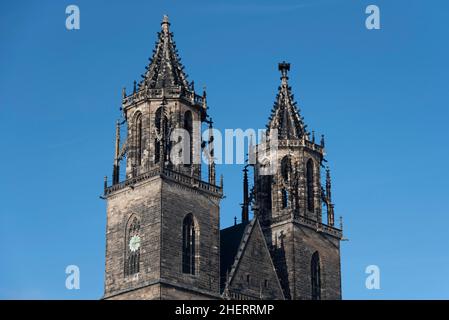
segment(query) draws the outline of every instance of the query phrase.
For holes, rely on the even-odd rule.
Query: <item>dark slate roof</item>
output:
[[[226,279],[227,272],[229,272],[234,262],[243,236],[248,222],[242,223],[220,230],[220,285],[221,291],[224,290]]]

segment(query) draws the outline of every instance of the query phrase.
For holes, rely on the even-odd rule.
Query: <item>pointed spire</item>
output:
[[[120,150],[120,122],[121,121],[117,120],[116,125],[116,130],[115,149],[114,163],[113,172],[113,182],[112,180],[113,185],[119,183],[119,176],[120,166],[119,168],[120,162],[119,156]]]
[[[320,140],[321,147],[323,147],[324,149],[325,145],[325,141],[324,134],[322,134],[321,137],[321,142]]]
[[[167,15],[164,15],[161,25],[161,32],[158,33],[158,40],[153,51],[153,55],[150,59],[150,64],[146,67],[146,71],[141,82],[138,84],[140,89],[144,84],[150,89],[159,89],[163,87],[176,87],[181,86],[181,88],[187,91],[191,91],[190,85],[187,80],[187,76],[184,72],[184,68],[177,53],[176,46],[173,39],[173,35],[170,31],[170,23]]]
[[[330,170],[328,166],[326,169],[326,193],[327,213],[327,219],[328,225],[332,226],[333,228],[334,224],[334,206],[332,202],[331,191],[331,181]]]
[[[242,214],[242,223],[245,223],[249,221],[249,207],[248,188],[248,170],[246,165],[243,170],[243,195]]]
[[[279,139],[301,139],[305,133],[305,126],[294,101],[288,82],[288,72],[290,69],[290,64],[284,61],[278,64],[278,68],[281,73],[281,84],[269,119],[268,132],[272,129],[278,129]]]
[[[210,157],[208,166],[209,172],[209,184],[215,185],[216,183],[215,160],[214,162],[214,145],[213,140],[214,142],[213,129],[213,124],[212,117],[209,122],[209,149]]]
[[[207,110],[207,101],[206,86],[203,86],[202,102],[202,106],[204,110]]]
[[[331,183],[330,170],[328,166],[326,169],[326,196],[330,203],[332,201],[331,198]]]

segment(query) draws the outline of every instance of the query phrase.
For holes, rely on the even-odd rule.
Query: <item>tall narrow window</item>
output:
[[[288,206],[288,193],[286,189],[282,189],[282,208],[287,208]]]
[[[306,169],[307,189],[307,207],[309,211],[314,211],[314,171],[313,173],[314,167],[313,162],[310,158],[307,163]]]
[[[184,137],[183,150],[186,150],[183,158],[184,160],[184,164],[187,165],[191,164],[193,160],[192,157],[193,151],[192,153],[193,147],[193,125],[192,114],[190,111],[186,111],[184,115],[184,129],[187,131],[188,137]]]
[[[161,129],[162,127],[162,108],[159,108],[155,113],[155,118],[154,122],[156,129],[157,136],[155,137],[154,142],[154,162],[157,163],[160,161],[161,149],[161,139],[163,139],[163,143],[167,144],[170,141],[167,141],[166,137],[162,136],[163,133]],[[164,122],[163,120],[164,126],[164,134],[167,135],[168,133],[168,120],[167,116],[164,116]]]
[[[197,250],[196,245],[197,241],[196,236],[197,232],[193,216],[192,214],[188,214],[184,219],[183,224],[183,229],[182,252],[182,272],[189,274],[196,274],[196,254]]]
[[[140,113],[136,118],[136,129],[135,133],[136,135],[136,164],[139,165],[141,164],[143,152],[143,145],[142,141],[143,137],[142,133],[142,116]]]
[[[291,165],[290,158],[287,156],[286,156],[282,159],[281,164],[281,174],[284,180],[284,181],[288,181],[289,175],[291,169]]]
[[[158,135],[161,135],[161,120],[162,108],[160,108],[156,111],[155,116],[155,123],[156,131]],[[159,162],[160,158],[160,139],[161,137],[159,136],[154,139],[154,147],[155,153],[154,162],[157,163]]]
[[[133,275],[139,272],[140,268],[140,249],[141,241],[139,231],[140,233],[140,223],[136,216],[130,217],[127,227],[126,233],[125,263],[124,270],[125,276]]]
[[[312,255],[311,266],[311,296],[312,300],[321,300],[321,282],[320,265],[320,261],[318,252],[316,252]]]

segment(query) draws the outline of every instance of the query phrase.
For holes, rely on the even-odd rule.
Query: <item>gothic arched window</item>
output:
[[[197,228],[195,225],[194,218],[192,214],[188,214],[183,221],[182,247],[182,272],[189,274],[196,274],[196,265],[197,241],[198,243],[197,234]]]
[[[193,151],[192,153],[193,147],[193,122],[192,115],[191,111],[186,111],[184,115],[184,128],[187,132],[188,133],[188,137],[184,137],[184,144],[183,150],[188,150],[188,153],[184,155],[184,164],[187,165],[191,164],[193,160],[192,157]]]
[[[288,181],[289,175],[291,169],[291,165],[290,158],[287,156],[286,156],[282,159],[281,164],[281,173],[284,180],[284,181]]]
[[[321,300],[321,279],[320,260],[319,255],[317,251],[312,255],[311,264],[311,296],[312,300]]]
[[[133,275],[139,272],[140,268],[140,247],[141,243],[140,234],[140,222],[138,218],[133,216],[129,219],[126,230],[125,255],[125,263],[124,270],[125,276]]]
[[[135,123],[135,128],[136,148],[136,165],[140,165],[142,160],[143,150],[144,145],[142,140],[143,138],[142,116],[140,113],[139,113],[136,118]]]
[[[161,129],[162,127],[162,109],[160,106],[155,113],[155,118],[154,122],[156,130],[157,135],[154,140],[154,162],[157,163],[160,161],[161,146],[161,142],[162,136],[163,133]],[[168,119],[165,115],[164,118],[164,134],[167,135],[168,133]],[[164,142],[167,143],[167,141]]]
[[[314,169],[313,160],[309,159],[307,163],[306,170],[307,190],[307,207],[309,211],[314,211]]]

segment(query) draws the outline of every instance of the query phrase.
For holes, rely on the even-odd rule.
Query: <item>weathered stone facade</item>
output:
[[[202,125],[212,129],[212,120],[209,115],[205,92],[197,96],[193,83],[188,82],[177,54],[168,18],[164,17],[155,50],[141,82],[134,84],[133,92],[128,95],[124,89],[122,102],[123,120],[117,121],[114,165],[111,185],[105,180],[104,197],[107,203],[105,299],[341,299],[340,244],[342,230],[334,226],[334,215],[331,193],[330,173],[327,168],[325,189],[321,185],[321,169],[324,158],[324,137],[318,145],[307,131],[292,96],[288,81],[289,63],[280,63],[281,84],[268,126],[267,136],[276,131],[279,144],[276,152],[267,161],[275,165],[273,173],[265,174],[266,160],[254,163],[254,188],[249,193],[247,173],[245,169],[242,222],[220,231],[220,204],[223,194],[223,180],[216,184],[214,161],[207,162],[207,182],[202,180],[202,166],[198,160],[203,152],[208,151],[213,159],[213,136],[201,137]],[[188,133],[188,139],[173,140],[172,136],[178,129]],[[255,217],[250,221],[248,215],[250,204]],[[122,140],[121,127],[126,127],[126,138]],[[326,208],[327,220],[323,222],[323,204]],[[125,160],[126,165],[121,179],[121,164]],[[257,145],[257,152],[261,151],[264,145]]]
[[[283,292],[274,266],[261,228],[258,219],[256,218],[244,225],[246,225],[240,237],[241,241],[235,254],[235,258],[227,273],[223,289],[224,293],[224,297],[232,299],[284,299]],[[229,250],[226,243],[222,243],[221,250]],[[228,253],[223,252],[223,256]],[[234,229],[232,227],[227,229]]]

